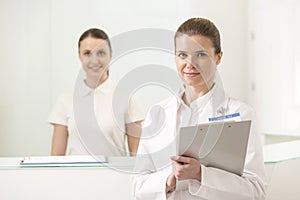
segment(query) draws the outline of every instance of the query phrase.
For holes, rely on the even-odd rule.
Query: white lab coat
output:
[[[180,117],[178,110],[181,102],[181,98],[172,97],[152,107],[149,112],[144,123],[143,131],[138,151],[135,168],[137,175],[132,176],[132,180],[133,194],[136,199],[149,200],[175,199],[222,200],[261,200],[265,199],[265,193],[266,181],[263,161],[262,138],[255,129],[254,112],[249,106],[237,100],[227,97],[224,92],[222,85],[217,82],[214,88],[211,92],[211,96],[208,101],[204,106],[199,117],[198,123],[208,123],[208,118],[233,114],[240,113],[240,117],[227,120],[252,120],[252,124],[244,170],[243,175],[239,176],[216,168],[201,166],[202,172],[201,182],[194,180],[188,180],[188,190],[176,191],[166,195],[165,191],[166,187],[166,181],[172,170],[170,156],[176,155],[176,143],[175,138],[179,125],[178,121]]]

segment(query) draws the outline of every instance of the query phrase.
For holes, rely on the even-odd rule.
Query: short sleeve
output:
[[[139,102],[137,98],[138,97],[132,96],[129,102],[127,113],[125,119],[125,123],[127,124],[135,122],[144,120],[144,113],[143,113]]]
[[[58,124],[67,126],[67,122],[69,113],[71,112],[72,106],[71,96],[65,95],[63,95],[58,98],[58,99],[52,110],[52,111],[48,118],[48,123],[53,124]]]

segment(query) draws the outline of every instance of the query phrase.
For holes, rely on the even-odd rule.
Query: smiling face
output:
[[[106,40],[91,37],[87,37],[81,41],[80,42],[79,53],[79,57],[82,64],[83,68],[86,73],[87,80],[91,79],[93,80],[97,79],[99,83],[101,83],[105,81],[108,77],[108,69],[109,63],[111,59],[111,51],[109,46]]]
[[[193,35],[189,36],[184,34],[175,37],[176,55],[176,62],[177,70],[182,80],[189,86],[197,88],[201,90],[209,90],[213,84],[217,66],[220,62],[222,56],[222,52],[216,54],[215,49],[212,42],[210,38],[205,36],[199,35]]]

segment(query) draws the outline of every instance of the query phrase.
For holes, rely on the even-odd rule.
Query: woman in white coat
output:
[[[249,106],[238,100],[228,97],[224,92],[220,78],[217,72],[217,65],[221,62],[222,55],[219,31],[211,21],[201,18],[192,18],[183,23],[178,29],[175,35],[175,49],[177,70],[184,83],[181,90],[176,97],[172,97],[154,106],[149,112],[145,120],[138,151],[138,155],[135,168],[138,174],[133,176],[133,193],[136,199],[170,199],[249,200],[261,200],[265,198],[265,177],[262,146],[262,138],[255,129],[254,112]],[[225,121],[228,120],[253,120],[248,145],[245,164],[242,176],[219,169],[202,165],[200,161],[188,157],[176,156],[176,135],[180,127],[188,126],[215,121]],[[186,189],[180,190],[175,190],[177,184],[183,180],[187,181],[188,185]]]

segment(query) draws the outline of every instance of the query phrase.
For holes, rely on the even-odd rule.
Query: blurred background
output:
[[[132,0],[112,0],[108,1],[98,0],[0,0],[0,95],[0,156],[49,155],[51,146],[52,128],[47,122],[48,116],[59,95],[68,92],[72,92],[76,78],[81,67],[78,57],[77,41],[82,33],[88,28],[97,27],[106,31],[112,38],[128,31],[144,28],[156,28],[175,31],[181,23],[191,17],[204,17],[213,21],[220,30],[224,56],[219,68],[225,89],[230,96],[240,99],[251,105],[256,111],[259,124],[259,131],[266,136],[266,143],[292,139],[300,137],[300,25],[295,21],[300,18],[300,2],[295,0],[280,1],[276,0],[213,0],[209,1],[197,0],[154,0],[150,1]],[[118,59],[110,69],[111,78],[117,83],[128,72],[136,67],[147,64],[160,64],[175,70],[174,56],[169,53],[149,50],[130,53]],[[139,89],[138,93],[142,104],[142,108],[146,112],[150,105],[170,95],[167,89],[157,86],[148,86]]]

